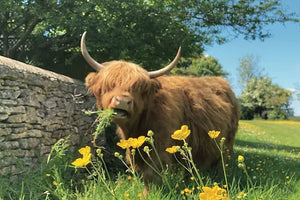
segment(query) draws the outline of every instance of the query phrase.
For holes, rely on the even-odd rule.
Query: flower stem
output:
[[[202,180],[202,178],[199,173],[197,168],[193,160],[191,149],[192,148],[187,148],[187,150],[186,150],[188,153],[188,160],[191,165],[192,165],[192,170],[193,168],[195,172],[200,183],[203,188],[204,184]],[[187,142],[184,140],[183,139],[184,143],[184,146],[187,146]]]
[[[104,185],[107,190],[114,198],[114,199],[118,199],[117,198],[115,195],[114,189],[111,189],[109,185],[107,183],[103,177],[104,176],[106,175],[104,174],[100,174],[99,170],[96,170],[97,173],[99,178],[100,178],[101,181]],[[93,163],[92,161],[91,164],[94,169],[98,169],[97,168]],[[92,174],[88,169],[85,165],[85,169],[89,172],[87,173]]]
[[[160,157],[156,149],[153,141],[153,137],[151,135],[150,139],[150,143],[152,147],[159,162],[161,169],[162,171],[163,169],[163,165],[161,161]]]
[[[217,146],[220,151],[221,156],[222,166],[224,176],[226,187],[228,197],[230,198],[230,197],[229,190],[230,192],[229,187],[227,177],[225,166],[223,151],[224,144],[221,144],[221,147],[219,146],[215,138],[214,140]]]
[[[144,157],[141,153],[139,149],[137,149],[139,154],[144,162],[156,173],[160,176],[165,183],[166,183],[169,190],[172,191],[172,187],[171,187],[169,182],[168,180],[163,173],[163,168],[161,172],[159,172],[159,170],[152,166]]]

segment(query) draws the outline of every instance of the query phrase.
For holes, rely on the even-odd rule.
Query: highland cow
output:
[[[113,109],[116,114],[112,119],[118,126],[118,133],[122,139],[135,138],[142,135],[146,135],[149,129],[154,132],[154,142],[163,164],[170,166],[175,163],[173,155],[165,151],[166,147],[183,144],[170,138],[172,133],[183,125],[188,125],[191,131],[190,135],[186,140],[192,148],[192,152],[193,158],[199,169],[212,165],[220,160],[220,152],[212,139],[207,135],[210,130],[222,131],[218,138],[225,137],[225,144],[229,151],[232,151],[239,120],[239,108],[237,100],[228,82],[221,77],[201,77],[165,76],[178,62],[181,49],[180,47],[175,58],[168,66],[156,71],[148,72],[140,66],[130,62],[122,61],[112,61],[101,64],[95,61],[89,54],[86,48],[85,41],[86,31],[81,38],[81,47],[83,56],[89,65],[95,69],[98,73],[92,72],[86,78],[86,84],[90,91],[96,97],[97,105],[100,109]],[[146,184],[150,181],[156,181],[155,174],[138,156],[135,161],[137,167],[143,174],[144,180]]]

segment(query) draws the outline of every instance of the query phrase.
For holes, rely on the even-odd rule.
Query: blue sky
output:
[[[224,70],[230,73],[229,80],[233,88],[238,96],[240,93],[240,86],[238,82],[238,74],[237,69],[239,66],[240,59],[245,56],[251,54],[259,57],[258,65],[260,69],[264,69],[264,74],[267,74],[272,80],[276,84],[284,88],[294,90],[297,86],[300,87],[300,24],[292,23],[285,23],[285,25],[279,24],[268,26],[268,29],[272,35],[263,41],[258,40],[254,41],[247,41],[241,38],[234,39],[231,41],[222,45],[218,45],[216,44],[210,47],[207,47],[205,53],[216,58],[222,66]],[[300,17],[300,0],[283,0],[282,3],[283,7],[291,11],[297,13]],[[300,101],[296,101],[296,96],[291,104],[296,116],[300,116]]]

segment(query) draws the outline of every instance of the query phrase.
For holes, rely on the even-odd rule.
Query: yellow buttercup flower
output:
[[[130,138],[126,140],[122,139],[116,144],[119,146],[124,149],[131,147],[134,148],[138,148],[143,145],[146,140],[146,137],[144,136],[140,136],[137,138]]]
[[[209,131],[208,134],[209,135],[211,139],[214,139],[218,137],[220,133],[220,131],[218,131],[212,130],[214,131]]]
[[[80,158],[76,159],[73,163],[72,161],[72,165],[79,167],[82,167],[87,165],[91,162],[91,158],[92,154],[90,153],[91,149],[89,146],[86,146],[86,147],[79,149],[79,152],[82,156],[82,158]]]
[[[206,186],[202,187],[203,193],[202,191],[199,195],[199,199],[202,200],[210,200],[214,199],[223,200],[231,200],[227,196],[226,190],[219,187],[220,186],[215,185],[213,188],[207,187]]]
[[[87,146],[78,150],[80,154],[84,156],[90,153],[91,151],[91,147]]]
[[[167,150],[164,150],[171,154],[173,154],[177,152],[179,148],[179,146],[173,146],[171,147],[165,149]]]
[[[137,148],[143,145],[146,140],[146,137],[144,136],[139,136],[137,139],[137,147],[135,148]]]
[[[78,167],[82,167],[88,165],[91,161],[91,156],[92,154],[90,153],[86,155],[81,158],[76,159],[74,162],[72,162],[73,165]]]
[[[135,138],[128,138],[127,143],[129,147],[132,147],[136,145],[137,141],[137,139]]]
[[[129,145],[127,140],[121,139],[120,142],[117,143],[118,146],[124,149],[129,148]]]
[[[190,135],[191,131],[192,130],[189,130],[187,125],[183,125],[180,130],[176,130],[171,136],[172,139],[177,140],[184,140]]]
[[[246,193],[243,191],[241,191],[241,193],[240,191],[236,197],[239,199],[243,199],[247,197],[247,193]]]
[[[134,148],[138,148],[144,143],[146,139],[145,136],[140,136],[137,138],[130,138],[129,137],[128,142],[130,146],[130,147]]]
[[[238,162],[242,163],[243,161],[244,163],[244,157],[241,155],[239,155],[238,158]]]
[[[186,188],[183,190],[185,194],[191,194],[192,192],[193,191],[187,188]]]

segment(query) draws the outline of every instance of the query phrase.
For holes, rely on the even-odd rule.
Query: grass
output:
[[[296,200],[300,199],[300,122],[288,121],[272,121],[254,120],[252,121],[241,121],[238,133],[237,134],[234,154],[229,162],[225,166],[230,194],[230,199],[239,199]],[[144,188],[140,175],[134,176],[123,169],[118,173],[111,173],[109,177],[99,169],[96,176],[92,166],[88,165],[87,168],[75,168],[70,165],[79,155],[69,153],[68,140],[61,140],[54,148],[48,163],[43,163],[36,171],[25,174],[20,181],[16,176],[12,179],[5,177],[0,177],[0,200],[14,199],[31,199],[35,200],[70,199],[86,200],[99,199],[140,199]],[[153,185],[148,195],[148,199],[159,199],[163,200],[180,199],[197,199],[201,189],[195,182],[194,177],[185,175],[179,170],[169,171],[166,174],[173,189],[171,192],[166,186],[157,186]],[[200,174],[205,185],[211,187],[216,183],[222,188],[225,183],[223,173],[215,173],[215,168],[210,170],[201,171]],[[238,155],[243,155],[245,167],[250,178],[248,179],[242,169],[239,168],[237,159]],[[105,183],[115,194],[113,197],[108,191]],[[102,165],[104,164],[95,160],[96,155],[93,155],[94,163]],[[109,171],[114,166],[108,166]],[[99,165],[95,166],[101,169]]]
[[[258,184],[265,187],[265,189],[270,188],[271,192],[266,199],[299,199],[300,197],[300,173],[300,122],[290,121],[271,121],[256,120],[252,121],[241,121],[239,131],[236,138],[236,144],[235,149],[236,153],[243,154],[248,158],[246,162],[248,163],[247,167],[253,179],[255,179]],[[277,189],[272,191],[272,187]]]

